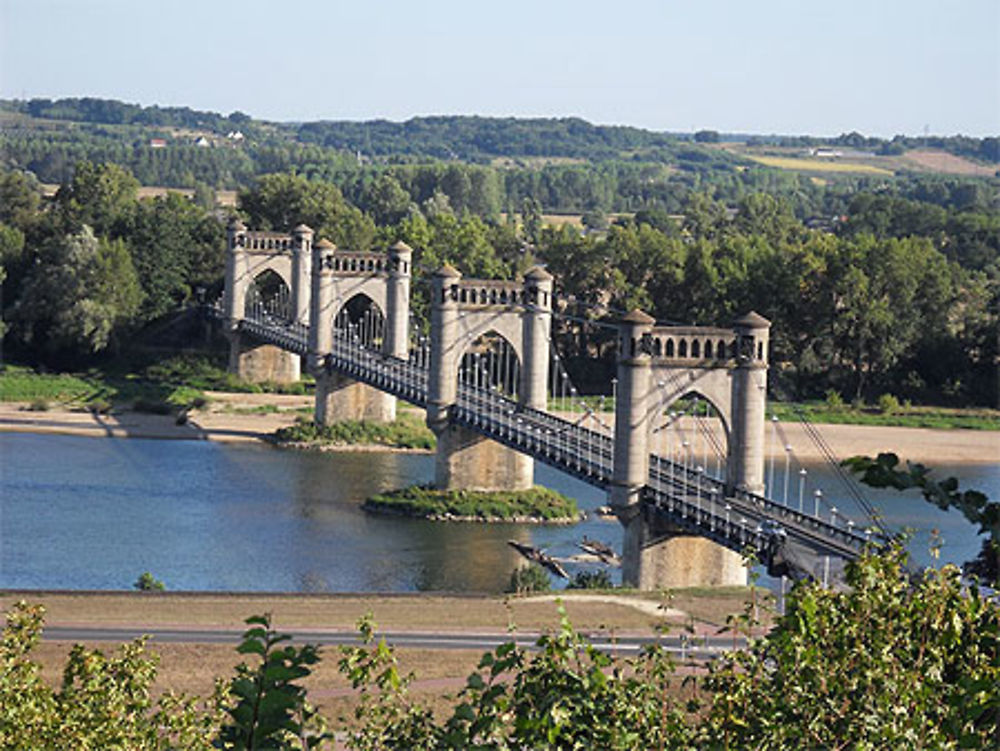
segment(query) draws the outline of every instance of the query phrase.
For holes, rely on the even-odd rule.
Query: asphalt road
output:
[[[43,639],[49,641],[74,642],[127,642],[144,635],[150,636],[150,643],[189,643],[238,645],[242,638],[243,630],[112,627],[76,627],[46,626],[43,632]],[[603,651],[618,653],[636,654],[649,644],[659,643],[672,653],[689,659],[711,659],[734,645],[732,635],[693,638],[684,635],[652,636],[647,637],[625,636],[612,638],[605,634],[588,637],[592,645]],[[494,633],[474,633],[387,631],[377,635],[391,645],[402,648],[490,650],[512,639],[524,647],[533,648],[540,633],[519,632],[513,635]],[[345,631],[309,629],[297,633],[293,630],[287,631],[296,642],[324,645],[359,645],[360,641],[357,631]],[[741,647],[745,640],[738,636],[736,644]]]

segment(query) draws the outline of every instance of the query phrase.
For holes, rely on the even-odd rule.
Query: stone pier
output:
[[[616,409],[614,479],[609,493],[611,505],[624,528],[622,583],[642,589],[746,585],[747,573],[740,554],[700,536],[690,535],[643,510],[640,494],[649,474],[649,436],[658,416],[671,403],[654,389],[654,384],[675,383],[678,375],[692,384],[691,390],[677,389],[674,399],[695,391],[712,400],[729,429],[728,486],[761,493],[764,483],[765,412],[769,321],[753,313],[736,321],[731,331],[702,329],[668,336],[669,330],[655,330],[653,318],[635,310],[620,323],[618,378]],[[707,341],[715,346],[712,362],[701,349]],[[697,339],[698,352],[692,357],[689,345]],[[731,340],[732,352],[722,347]]]
[[[468,429],[449,423],[449,412],[457,397],[459,365],[463,354],[477,337],[490,331],[501,333],[520,355],[519,403],[537,409],[546,409],[551,319],[552,276],[537,266],[526,274],[522,285],[507,283],[500,285],[474,280],[463,281],[458,271],[447,264],[434,275],[432,290],[430,373],[427,423],[437,437],[435,485],[441,489],[512,490],[531,488],[533,484],[534,459],[486,438]]]

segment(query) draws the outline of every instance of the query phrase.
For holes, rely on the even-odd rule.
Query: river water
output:
[[[376,492],[432,479],[432,456],[385,453],[311,453],[256,445],[2,433],[0,437],[0,588],[127,589],[141,572],[149,570],[172,590],[344,592],[502,591],[520,558],[505,542],[512,538],[543,547],[559,558],[577,554],[576,544],[585,534],[620,548],[620,526],[592,515],[579,524],[563,526],[439,523],[367,514],[360,509],[361,501]],[[914,495],[865,490],[891,527],[909,526],[917,531],[910,548],[917,563],[929,563],[929,530],[938,529],[944,541],[940,560],[960,562],[975,556],[980,543],[974,529],[956,512],[941,512]],[[603,493],[559,472],[536,463],[536,482],[574,496],[583,510],[590,511],[605,502]],[[1000,496],[999,464],[936,467],[941,476],[956,475],[964,487],[981,489],[993,498]],[[846,492],[829,470],[812,466],[808,477],[861,524],[862,516],[844,499]],[[774,480],[780,496],[783,487],[780,467]],[[797,503],[797,479],[792,477],[791,494]],[[571,574],[589,564],[566,564]]]

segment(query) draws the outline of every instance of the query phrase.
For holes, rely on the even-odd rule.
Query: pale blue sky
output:
[[[732,132],[832,135],[851,130],[873,135],[934,133],[984,135],[1000,133],[1000,0],[847,0],[822,4],[806,0],[623,0],[614,2],[521,0],[487,3],[474,0],[355,0],[224,0],[0,0],[0,97],[99,96],[144,104],[181,105],[226,113],[236,109],[271,120],[374,119],[404,120],[416,115],[579,116],[596,123],[633,125],[657,130],[686,131],[708,128]]]

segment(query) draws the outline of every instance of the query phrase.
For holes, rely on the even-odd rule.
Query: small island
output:
[[[428,452],[434,450],[436,443],[433,433],[416,417],[410,414],[403,414],[394,421],[389,423],[362,421],[340,421],[325,426],[300,418],[293,425],[276,430],[269,438],[271,443],[289,448],[344,449],[353,447],[368,449],[381,447],[404,451]]]
[[[506,491],[442,490],[426,486],[416,485],[370,497],[363,505],[364,510],[374,513],[398,515],[437,521],[544,523],[567,524],[579,521],[581,516],[575,500],[548,488],[537,486],[526,490]]]

